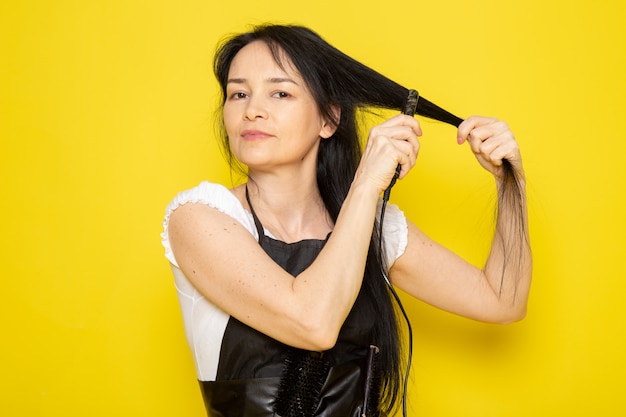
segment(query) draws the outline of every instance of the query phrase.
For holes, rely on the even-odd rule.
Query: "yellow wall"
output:
[[[263,20],[309,24],[341,49],[463,116],[478,113],[507,119],[522,145],[529,179],[531,230],[536,270],[528,319],[506,327],[474,323],[408,300],[416,341],[410,402],[414,415],[448,417],[621,415],[626,412],[625,260],[625,192],[626,4],[623,0],[576,1],[414,0],[390,3],[375,1],[200,1],[60,0],[2,2],[0,9],[0,167],[2,235],[2,281],[0,363],[0,416],[203,416],[203,408],[182,326],[172,280],[159,240],[164,207],[176,192],[208,179],[229,183],[229,175],[215,145],[211,119],[217,95],[209,64],[214,46],[220,36]],[[492,213],[491,179],[477,166],[467,147],[457,147],[453,128],[425,122],[419,166],[410,179],[398,185],[392,197],[426,232],[475,262],[482,260]]]

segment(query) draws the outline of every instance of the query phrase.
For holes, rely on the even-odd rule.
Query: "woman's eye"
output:
[[[246,94],[242,92],[237,92],[230,94],[230,96],[233,99],[241,99],[246,98]]]
[[[277,92],[273,95],[277,98],[287,98],[291,95],[289,93],[282,91],[278,91],[280,92]]]

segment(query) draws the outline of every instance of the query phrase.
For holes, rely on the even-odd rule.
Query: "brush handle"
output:
[[[402,114],[407,115],[413,117],[416,111],[419,98],[419,94],[416,90],[410,89],[402,109]],[[394,186],[396,182],[399,177],[401,170],[401,166],[402,165],[398,164],[393,178],[390,183],[386,191],[385,190],[385,195],[389,195],[392,187]]]
[[[376,384],[375,371],[376,373],[376,361],[379,350],[378,346],[370,345],[370,346],[366,360],[366,374],[364,398],[363,406],[361,412],[361,417],[367,417],[370,410],[370,399],[372,395],[379,395],[379,392],[374,391],[381,389]]]
[[[403,107],[402,114],[413,116],[415,114],[419,97],[419,93],[415,90],[411,89],[408,93],[406,100]]]
[[[403,107],[402,114],[407,115],[413,117],[416,111],[419,97],[419,93],[416,90],[410,89]],[[399,177],[401,169],[401,165],[400,167],[399,163],[396,169],[395,180]]]

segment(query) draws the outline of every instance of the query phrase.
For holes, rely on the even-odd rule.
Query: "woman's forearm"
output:
[[[360,290],[374,223],[379,195],[376,190],[362,183],[355,181],[345,200],[330,238],[314,263],[294,280],[294,291],[305,293],[318,317],[318,322],[323,324],[331,334],[338,332],[354,303]]]

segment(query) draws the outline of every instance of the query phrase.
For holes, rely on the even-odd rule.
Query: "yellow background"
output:
[[[0,9],[0,91],[1,277],[0,416],[202,416],[204,411],[184,335],[174,287],[159,238],[164,207],[176,193],[206,179],[230,184],[230,177],[215,143],[212,121],[217,89],[211,71],[211,56],[217,39],[253,23],[267,21],[307,24],[344,51],[459,115],[493,115],[508,121],[522,146],[529,180],[531,235],[535,258],[534,280],[528,318],[519,324],[499,326],[476,323],[406,300],[416,334],[410,403],[412,415],[446,417],[626,415],[625,257],[625,194],[626,1],[575,1],[416,0],[393,2],[365,1],[199,1],[60,0],[2,2]],[[411,218],[435,238],[477,263],[483,260],[493,213],[492,180],[481,170],[466,147],[456,146],[454,128],[425,121],[420,161],[411,178],[398,184],[392,196]]]

